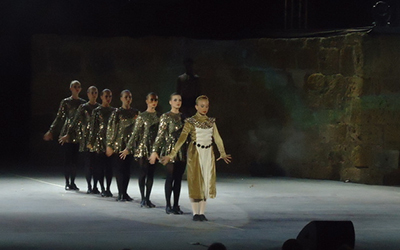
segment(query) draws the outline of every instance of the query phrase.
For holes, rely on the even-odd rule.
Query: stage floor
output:
[[[77,192],[64,190],[64,181],[61,173],[49,172],[26,171],[20,170],[1,170],[0,175],[0,187],[2,200],[0,204],[0,249],[105,249],[109,250],[136,249],[173,249],[202,250],[214,242],[220,242],[226,245],[228,250],[241,249],[264,249],[278,250],[287,239],[296,237],[306,224],[314,220],[350,220],[354,223],[356,239],[355,250],[400,249],[400,187],[375,186],[334,181],[282,178],[257,178],[245,176],[219,175],[217,183],[217,198],[209,200],[206,213],[209,222],[192,222],[191,208],[187,190],[187,181],[183,182],[181,198],[181,209],[186,213],[182,215],[169,215],[165,214],[164,193],[164,179],[160,176],[156,177],[151,199],[158,207],[152,209],[140,208],[139,192],[136,177],[132,176],[128,192],[134,198],[134,202],[118,202],[113,198],[103,198],[98,195],[85,194],[86,186],[84,178],[80,175],[76,182],[81,191]],[[117,193],[115,182],[112,183],[112,193]]]

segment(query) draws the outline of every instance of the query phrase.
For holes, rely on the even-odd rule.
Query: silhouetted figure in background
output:
[[[176,93],[182,95],[182,105],[180,110],[185,118],[192,116],[197,112],[194,107],[196,100],[196,98],[201,95],[201,89],[199,80],[199,76],[194,73],[193,67],[194,61],[190,58],[188,58],[183,61],[186,71],[186,72],[178,77],[177,84]]]

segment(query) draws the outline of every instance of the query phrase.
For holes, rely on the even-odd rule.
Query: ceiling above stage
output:
[[[1,0],[0,5],[0,17],[2,34],[28,34],[43,33],[96,36],[143,36],[150,35],[173,36],[185,36],[195,38],[244,38],[262,36],[270,32],[285,30],[285,9],[287,17],[286,30],[304,29],[305,23],[305,16],[307,16],[307,28],[316,30],[325,29],[343,29],[370,25],[372,23],[371,6],[377,1],[365,0],[267,0]],[[285,8],[286,1],[289,7],[292,2],[294,8]],[[303,12],[298,12],[300,3]],[[307,11],[304,10],[307,1]]]

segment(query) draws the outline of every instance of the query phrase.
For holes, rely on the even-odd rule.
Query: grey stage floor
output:
[[[241,176],[219,176],[217,184],[217,198],[209,200],[206,214],[210,222],[193,222],[189,204],[186,180],[183,184],[181,199],[181,207],[186,213],[182,215],[166,215],[164,204],[163,177],[156,177],[151,200],[158,206],[153,209],[140,208],[136,178],[132,177],[128,192],[135,200],[131,202],[116,202],[114,198],[103,198],[97,195],[85,195],[85,181],[82,176],[77,179],[77,185],[82,188],[80,192],[65,191],[61,174],[48,173],[42,174],[31,171],[4,171],[0,175],[0,187],[2,200],[0,204],[0,249],[7,249],[183,249],[202,250],[214,242],[223,242],[229,250],[238,249],[280,249],[285,240],[295,237],[307,223],[313,220],[350,220],[354,223],[356,238],[356,249],[364,250],[375,249],[400,249],[400,187],[375,186],[333,181],[281,178],[256,178]],[[112,190],[116,194],[116,187],[114,182]]]

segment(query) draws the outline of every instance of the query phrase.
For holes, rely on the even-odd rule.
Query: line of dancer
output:
[[[75,80],[70,83],[71,96],[62,100],[56,117],[43,139],[47,141],[53,140],[53,135],[60,134],[58,141],[62,146],[64,154],[64,165],[65,189],[79,191],[75,183],[79,154],[83,160],[88,194],[100,194],[104,197],[113,197],[111,186],[113,175],[116,179],[118,192],[117,201],[133,201],[127,192],[131,174],[131,167],[133,160],[137,161],[139,166],[139,173],[138,184],[141,197],[140,207],[155,208],[150,198],[154,181],[154,177],[157,161],[166,166],[167,174],[164,186],[166,206],[165,210],[167,214],[183,214],[179,202],[181,190],[182,178],[187,166],[187,179],[194,221],[207,221],[205,214],[206,202],[208,198],[216,198],[216,177],[215,158],[213,150],[213,141],[217,146],[220,156],[217,160],[223,159],[228,165],[231,161],[231,156],[225,153],[223,142],[219,134],[214,118],[208,117],[209,103],[208,97],[204,95],[198,96],[195,102],[196,115],[185,119],[180,110],[182,103],[182,96],[177,93],[171,94],[169,102],[171,109],[160,117],[156,110],[158,103],[158,95],[153,92],[149,93],[145,99],[148,108],[143,112],[131,107],[132,95],[129,90],[124,90],[120,93],[121,107],[117,108],[111,107],[112,93],[110,89],[104,89],[100,94],[101,104],[97,103],[98,91],[95,86],[90,86],[87,91],[89,102],[80,98],[81,85],[80,81]],[[173,194],[173,204],[170,203]],[[98,183],[101,190],[97,188]]]

